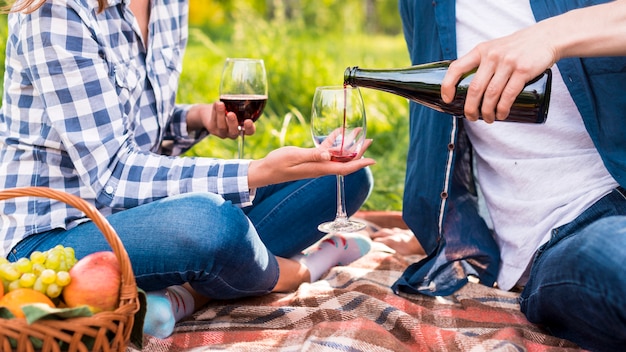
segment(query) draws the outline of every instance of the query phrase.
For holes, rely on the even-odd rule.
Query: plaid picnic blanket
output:
[[[178,323],[174,335],[164,340],[145,336],[143,351],[199,351],[216,350],[239,351],[505,351],[581,351],[572,343],[549,335],[539,327],[528,322],[519,310],[517,294],[470,283],[451,296],[438,298],[419,295],[396,295],[390,289],[391,284],[398,278],[408,264],[420,258],[400,256],[382,245],[375,245],[371,252],[349,265],[332,268],[320,281],[301,285],[297,291],[289,294],[276,294],[233,301],[214,301],[189,319]],[[138,351],[130,347],[129,352]]]

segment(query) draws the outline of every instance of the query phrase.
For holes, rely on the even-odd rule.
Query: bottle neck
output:
[[[356,71],[359,69],[357,65],[353,67],[347,67],[345,71],[344,72],[344,85],[349,85],[354,86],[354,78],[356,74]]]

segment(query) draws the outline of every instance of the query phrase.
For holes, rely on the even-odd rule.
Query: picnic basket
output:
[[[125,351],[130,341],[135,315],[140,306],[135,278],[127,252],[117,234],[102,214],[94,207],[79,197],[63,192],[44,187],[25,187],[21,188],[9,189],[0,191],[0,200],[4,200],[22,196],[45,197],[61,201],[80,210],[95,223],[105,237],[116,256],[120,265],[121,273],[121,279],[120,302],[118,308],[113,311],[100,312],[88,317],[79,317],[60,320],[39,320],[29,325],[25,318],[0,319],[0,351],[40,351],[44,352],[65,351]],[[17,347],[11,345],[11,340],[17,343]]]

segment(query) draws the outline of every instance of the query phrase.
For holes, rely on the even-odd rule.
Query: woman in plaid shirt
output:
[[[176,94],[187,37],[188,3],[177,0],[22,0],[15,3],[9,17],[4,93],[0,118],[0,184],[3,188],[45,186],[77,195],[91,203],[104,214],[120,236],[131,259],[138,286],[149,292],[176,286],[163,297],[181,296],[189,304],[195,296],[197,307],[208,299],[227,299],[292,289],[302,282],[316,279],[330,266],[356,259],[367,249],[367,244],[348,238],[348,246],[328,246],[334,253],[289,260],[324,236],[316,228],[319,223],[335,217],[335,174],[347,175],[347,209],[351,215],[362,205],[372,188],[372,177],[367,167],[375,161],[360,156],[349,163],[332,163],[326,150],[287,147],[276,150],[259,160],[224,160],[209,158],[176,156],[208,133],[223,138],[237,138],[237,121],[234,113],[226,113],[223,104],[175,105]],[[1,253],[12,260],[61,244],[75,248],[77,259],[93,252],[111,249],[97,228],[80,211],[51,199],[21,198],[2,202],[0,216]],[[164,324],[146,332],[167,337],[174,327],[170,311]],[[187,307],[173,318],[177,319],[194,312]],[[251,120],[244,126],[247,134],[255,133]],[[149,308],[147,324],[154,318]]]

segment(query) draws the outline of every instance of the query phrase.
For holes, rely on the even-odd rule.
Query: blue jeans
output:
[[[173,196],[110,215],[106,218],[116,231],[129,255],[138,286],[148,292],[188,281],[195,290],[213,299],[229,299],[264,294],[270,292],[278,280],[279,271],[275,255],[289,257],[314,243],[324,235],[317,230],[318,223],[334,218],[336,210],[336,176],[326,176],[321,178],[302,180],[259,188],[252,206],[242,209],[212,193],[192,193]],[[58,229],[24,238],[11,252],[9,259],[14,261],[36,250],[46,250],[58,244],[74,247],[77,259],[96,251],[112,250],[99,230],[91,221],[68,230]],[[356,212],[371,192],[373,181],[368,168],[346,176],[346,201],[349,214]]]
[[[551,239],[539,249],[533,262],[530,278],[521,295],[521,309],[531,322],[543,325],[552,334],[572,341],[587,349],[598,351],[623,351],[626,346],[626,192],[619,188],[614,190],[585,211],[574,221],[553,230]]]

